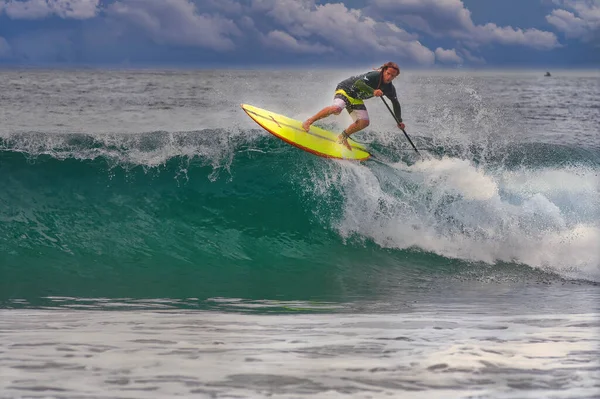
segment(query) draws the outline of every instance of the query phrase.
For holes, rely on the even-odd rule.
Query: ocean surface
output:
[[[306,70],[72,70],[0,69],[0,398],[428,398],[600,398],[600,71],[528,71],[404,71],[395,81],[407,131],[424,157],[418,157],[378,98],[366,101],[372,125],[353,137],[369,146],[373,158],[361,163],[320,158],[290,146],[260,128],[239,107],[243,102],[303,120],[331,102],[336,83],[366,70]],[[352,121],[346,113],[316,123],[338,132]]]

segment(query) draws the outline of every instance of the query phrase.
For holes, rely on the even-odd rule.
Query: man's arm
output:
[[[402,122],[401,111],[401,107],[396,97],[395,96],[389,99],[392,101],[394,113],[399,122]]]
[[[379,72],[373,71],[375,72],[370,72],[366,74],[362,77],[358,79],[354,82],[354,86],[358,88],[361,91],[373,97],[374,87],[377,87],[378,83],[376,80],[379,79]]]
[[[392,86],[387,90],[386,90],[384,94],[389,98],[392,103],[393,107],[394,114],[400,123],[401,121],[402,123],[401,111],[401,107],[396,94],[395,88]]]
[[[354,84],[359,90],[369,95],[369,96],[373,96],[374,89],[367,84],[365,80],[361,78],[357,80]]]

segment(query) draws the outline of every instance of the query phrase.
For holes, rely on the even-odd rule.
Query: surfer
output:
[[[351,149],[351,147],[347,140],[351,135],[365,128],[369,125],[369,116],[363,100],[384,95],[390,99],[393,105],[394,114],[399,122],[398,127],[403,130],[405,127],[401,117],[401,107],[397,98],[395,87],[391,83],[400,73],[398,65],[393,62],[387,62],[377,69],[360,75],[351,77],[339,83],[336,88],[333,104],[324,108],[314,115],[303,122],[302,126],[304,130],[308,131],[313,123],[319,120],[327,117],[333,114],[338,115],[345,108],[353,119],[353,123],[346,128],[338,137],[338,142]]]

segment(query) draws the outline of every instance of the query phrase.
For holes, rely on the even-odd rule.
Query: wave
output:
[[[105,295],[101,287],[119,291],[115,281],[144,281],[146,290],[139,288],[141,297],[150,295],[149,287],[160,287],[160,293],[178,297],[163,284],[184,285],[200,280],[212,282],[208,290],[212,296],[225,289],[250,290],[239,281],[245,275],[283,281],[298,279],[322,294],[327,289],[307,280],[328,273],[344,275],[350,270],[393,270],[399,278],[408,274],[455,273],[461,276],[484,270],[527,280],[533,270],[565,279],[600,281],[600,256],[596,248],[600,238],[600,212],[598,174],[600,156],[593,151],[546,144],[506,147],[458,148],[417,138],[420,147],[430,146],[432,155],[423,161],[375,140],[370,143],[379,162],[357,163],[322,159],[293,148],[258,130],[241,131],[205,130],[179,133],[156,132],[132,135],[32,134],[4,137],[0,143],[0,205],[0,249],[3,272],[12,282],[9,297],[19,296],[19,286],[48,294],[72,293],[75,275],[78,288]],[[38,287],[30,278],[32,270],[54,282],[51,286]],[[179,279],[187,273],[201,273],[189,281]],[[247,292],[230,293],[229,297],[253,297]]]

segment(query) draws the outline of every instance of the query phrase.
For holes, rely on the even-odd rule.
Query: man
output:
[[[302,126],[304,130],[308,131],[313,123],[332,114],[339,115],[344,107],[353,119],[353,123],[346,128],[338,137],[338,142],[343,144],[351,150],[351,147],[347,140],[351,135],[365,128],[369,125],[369,116],[363,101],[374,96],[379,97],[383,95],[387,96],[391,101],[393,105],[394,114],[399,122],[398,127],[404,130],[405,126],[401,117],[401,108],[397,98],[396,91],[391,82],[399,75],[400,71],[398,65],[393,62],[387,62],[378,69],[358,76],[351,77],[339,83],[336,88],[333,105],[324,108],[316,114],[303,122]]]

